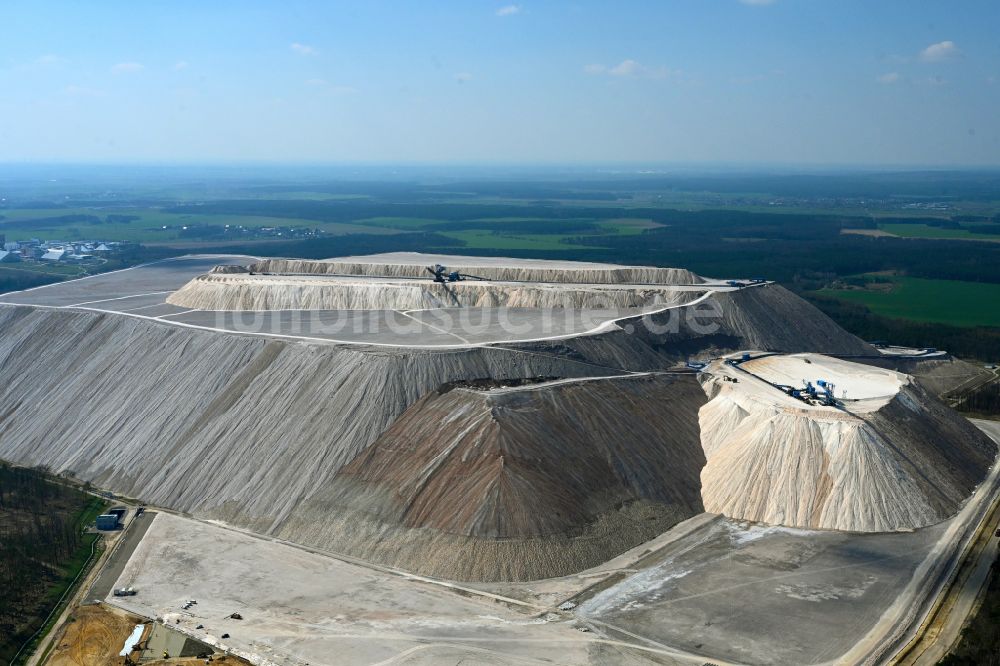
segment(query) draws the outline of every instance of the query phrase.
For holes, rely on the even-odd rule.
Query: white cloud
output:
[[[936,62],[948,60],[958,55],[959,51],[954,42],[948,40],[929,45],[923,50],[920,55],[921,60],[928,62]]]
[[[124,62],[113,65],[111,71],[115,74],[137,73],[145,68],[142,64],[135,62]]]
[[[624,77],[636,75],[641,69],[641,65],[636,61],[631,59],[627,59],[609,69],[608,68],[608,73],[614,76],[619,76]]]
[[[514,15],[520,13],[521,9],[519,5],[514,4],[510,4],[502,7],[496,10],[495,14],[501,17]]]
[[[186,61],[177,61],[173,66],[174,71],[179,71],[188,68],[190,64]]]
[[[752,6],[765,6],[774,4],[777,0],[738,0],[742,4]]]
[[[44,66],[47,65],[53,65],[62,63],[67,61],[65,59],[55,54],[46,54],[39,57],[35,60],[35,64]]]
[[[473,78],[472,74],[468,72],[460,72],[455,74],[454,79],[459,83],[464,83],[472,80]]]
[[[295,42],[290,45],[290,49],[299,55],[308,56],[314,56],[318,54],[318,52],[314,47],[301,43]]]
[[[661,79],[665,78],[677,73],[664,66],[652,67],[646,66],[633,59],[626,59],[615,65],[591,64],[584,66],[583,71],[591,75],[606,75],[621,78],[639,77]]]
[[[327,81],[325,79],[317,78],[312,78],[305,81],[306,85],[317,87],[322,87],[327,85]]]
[[[900,75],[896,72],[889,72],[877,77],[877,82],[884,84],[893,84],[899,81]]]

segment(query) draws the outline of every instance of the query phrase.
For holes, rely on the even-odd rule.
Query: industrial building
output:
[[[96,521],[96,527],[98,530],[107,531],[119,529],[119,517],[114,514],[102,514],[97,516]]]
[[[115,530],[119,528],[128,510],[123,507],[114,507],[104,514],[97,516],[96,521],[96,526],[98,530]]]
[[[51,247],[39,258],[43,261],[60,261],[67,257],[67,251],[63,248]]]

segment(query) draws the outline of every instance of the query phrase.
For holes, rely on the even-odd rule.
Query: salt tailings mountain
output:
[[[708,462],[701,475],[705,510],[754,521],[798,527],[868,532],[904,530],[938,523],[957,512],[994,460],[995,447],[975,426],[939,403],[907,375],[812,354],[761,356],[736,366],[716,361],[703,376],[706,390],[713,398],[700,409],[701,441]],[[846,396],[830,406],[776,392],[773,385],[801,385],[800,376],[834,385],[833,394]]]
[[[314,261],[217,256],[181,258],[0,297],[0,457],[22,464],[42,465],[150,503],[365,560],[443,577],[479,581],[526,580],[569,574],[605,561],[704,511],[773,524],[857,531],[905,530],[932,524],[953,515],[983,478],[996,453],[994,443],[947,409],[914,377],[873,367],[893,362],[776,283],[701,278],[685,270],[507,259],[393,254]],[[803,381],[826,380],[847,389],[822,406],[790,391]],[[436,283],[427,267],[439,263],[470,278]],[[905,359],[919,376],[920,360]]]

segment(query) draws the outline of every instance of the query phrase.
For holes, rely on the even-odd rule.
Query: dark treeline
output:
[[[0,267],[0,293],[23,290],[63,280],[63,276],[51,274],[12,270],[5,270]]]
[[[940,666],[1000,666],[1000,633],[997,629],[1000,624],[1000,556],[992,563],[992,573],[990,583],[979,610],[962,632],[958,643],[950,654],[939,662]]]
[[[863,305],[841,301],[833,298],[809,294],[803,294],[806,298],[847,330],[866,340],[886,340],[901,346],[924,347],[936,347],[947,350],[955,356],[995,362],[1000,358],[1000,328],[984,327],[959,327],[942,324],[893,319],[875,314]]]
[[[574,243],[606,247],[591,255],[599,260],[617,259],[623,263],[648,263],[686,267],[700,274],[720,277],[743,276],[761,276],[804,289],[820,288],[836,277],[868,272],[891,270],[917,277],[999,283],[1000,279],[1000,243],[871,237],[841,233],[835,221],[812,222],[799,216],[772,216],[767,224],[751,218],[743,224],[704,223],[654,229],[635,236],[573,238]],[[799,218],[795,220],[774,219],[783,217]]]
[[[315,259],[362,254],[409,251],[416,252],[431,252],[440,250],[455,254],[461,254],[464,245],[461,241],[438,234],[419,232],[387,235],[367,234],[354,234],[332,237],[261,243],[228,243],[216,246],[209,244],[198,248],[198,252],[212,253],[213,252]],[[183,254],[183,251],[174,250],[172,254]]]
[[[95,215],[81,214],[67,214],[67,215],[48,217],[25,219],[10,218],[6,223],[12,226],[16,225],[21,228],[46,229],[74,223],[98,224],[102,223],[101,218]]]
[[[70,487],[52,483],[43,471],[10,466],[0,461],[0,660],[8,658],[31,633],[35,624],[44,614],[48,591],[65,576],[67,563],[77,557],[80,549],[86,547],[81,521],[88,508],[97,501]]]
[[[102,219],[99,215],[83,214],[69,214],[58,216],[24,219],[13,218],[7,219],[5,223],[10,226],[15,226],[21,229],[31,229],[37,231],[40,235],[47,231],[58,229],[67,224],[81,224],[98,225],[106,223],[130,223],[141,218],[134,215],[127,215],[111,214],[107,215]],[[69,237],[67,240],[76,240]]]
[[[240,200],[171,207],[170,212],[185,213],[261,215],[349,223],[374,217],[405,217],[445,221],[423,226],[428,244],[419,249],[430,251],[456,245],[435,232],[471,229],[495,231],[499,233],[551,233],[580,235],[566,241],[575,245],[591,246],[593,250],[568,250],[564,257],[627,263],[684,266],[702,274],[716,276],[760,275],[804,289],[819,288],[834,277],[866,272],[893,270],[918,277],[1000,283],[1000,244],[925,239],[877,238],[840,233],[846,228],[875,228],[872,219],[853,216],[789,213],[762,213],[725,210],[684,211],[649,208],[569,206],[539,203],[526,205],[424,202],[396,203],[374,200],[324,201]],[[643,218],[665,225],[638,235],[597,235],[596,221],[618,218]],[[904,218],[911,223],[941,223],[929,218]],[[382,239],[382,245],[404,242],[409,244],[416,236],[405,241]],[[538,252],[506,252],[520,256],[538,256]],[[538,221],[516,221],[497,218],[534,218]]]
[[[1000,382],[994,381],[974,391],[963,397],[961,401],[956,405],[959,411],[985,415],[1000,415]]]
[[[58,505],[80,503],[83,496],[76,490],[52,483],[39,471],[0,464],[0,514],[6,518],[0,525],[0,616],[6,611],[11,600],[22,596],[24,588],[41,587],[44,581],[39,578],[39,571],[58,564],[72,555],[81,543],[82,536],[75,513],[53,509],[53,504]]]

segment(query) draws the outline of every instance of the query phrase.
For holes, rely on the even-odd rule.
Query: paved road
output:
[[[146,511],[142,515],[134,517],[129,523],[125,533],[84,599],[84,603],[95,603],[104,600],[112,591],[115,583],[120,576],[125,566],[146,533],[156,514],[155,512]]]
[[[958,642],[962,632],[976,605],[979,595],[988,581],[992,566],[1000,554],[1000,540],[993,535],[1000,524],[995,506],[994,511],[984,521],[979,543],[972,548],[969,556],[971,560],[963,564],[968,568],[966,577],[959,576],[957,586],[945,593],[951,598],[944,598],[945,605],[950,604],[945,616],[936,618],[925,629],[924,645],[916,645],[914,651],[903,655],[897,663],[918,666],[933,666],[939,663]],[[1000,422],[990,422],[979,420],[975,423],[1000,443]]]
[[[973,496],[959,513],[947,522],[950,526],[923,565],[916,573],[905,591],[896,598],[892,605],[872,631],[845,656],[850,663],[898,663],[925,628],[925,622],[941,596],[949,593],[949,585],[962,564],[961,554],[966,545],[975,539],[980,523],[987,516],[1000,485],[1000,461],[996,461],[986,480],[978,487]],[[1000,444],[1000,423],[970,419],[981,429]],[[958,615],[967,616],[972,603],[960,603],[955,605]],[[938,639],[949,647],[955,640],[939,633]],[[966,583],[971,586],[977,583],[975,572]],[[970,589],[961,593],[976,596],[977,589]]]

